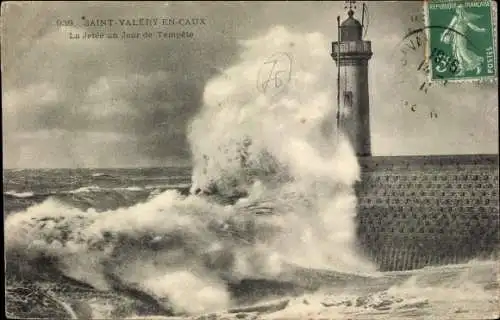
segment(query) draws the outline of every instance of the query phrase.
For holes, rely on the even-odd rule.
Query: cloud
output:
[[[4,117],[4,158],[7,167],[27,162],[9,155],[19,154],[19,145],[13,142],[19,134],[35,134],[39,131],[61,130],[65,132],[104,132],[122,135],[133,135],[135,139],[127,149],[137,152],[136,158],[150,159],[152,164],[173,158],[190,158],[185,129],[203,103],[203,94],[210,79],[243,60],[245,41],[262,37],[278,24],[298,34],[319,34],[329,41],[336,39],[336,14],[344,15],[343,4],[339,2],[293,3],[271,2],[234,2],[222,5],[215,3],[169,3],[165,5],[157,3],[132,4],[103,2],[98,4],[80,3],[70,4],[50,3],[3,6],[4,32],[2,39],[2,74]],[[422,154],[433,152],[437,149],[446,154],[459,151],[450,141],[462,139],[471,149],[492,153],[499,149],[485,137],[498,134],[497,94],[495,86],[473,87],[467,84],[451,85],[445,89],[437,88],[424,95],[418,90],[423,77],[411,68],[401,68],[397,46],[410,25],[410,16],[422,10],[420,3],[374,3],[369,4],[369,21],[367,37],[372,43],[374,54],[370,62],[371,121],[374,154],[397,154],[409,149]],[[96,30],[81,26],[57,28],[55,20],[64,17],[80,22],[83,15],[87,18],[182,17],[188,16],[205,17],[208,25],[192,29],[195,34],[194,40],[113,41],[109,40],[70,40],[67,34]],[[335,76],[336,66],[329,56],[329,43],[325,43],[324,52],[317,52],[318,57],[326,57],[323,68]],[[270,51],[285,38],[277,36],[260,41],[259,46],[263,52]],[[415,114],[401,106],[405,100],[418,105],[422,113]],[[431,109],[436,109],[440,116],[433,121],[423,116]],[[223,96],[226,88],[219,88],[221,102],[239,98]],[[325,79],[324,86],[335,86],[335,80]],[[420,52],[415,51],[412,63],[417,65]],[[387,143],[395,135],[400,138],[392,144]],[[470,134],[487,139],[467,139]],[[440,139],[431,138],[430,133],[439,135]],[[118,164],[123,161],[110,154]],[[40,161],[33,161],[32,166],[37,166]],[[71,163],[74,159],[70,157],[66,162]],[[300,77],[312,77],[304,73]],[[305,101],[312,97],[300,97]],[[333,109],[335,97],[331,97]]]
[[[78,166],[87,165],[121,166],[128,161],[135,163],[150,159],[152,163],[157,163],[152,155],[160,154],[176,158],[187,157],[188,150],[184,135],[185,124],[191,112],[196,110],[198,103],[189,104],[189,100],[181,100],[174,90],[188,90],[191,84],[178,82],[176,86],[171,85],[172,79],[165,71],[157,71],[146,75],[130,74],[124,77],[114,76],[101,76],[88,86],[77,105],[57,88],[46,82],[17,90],[12,90],[4,94],[4,122],[6,130],[4,137],[6,153],[4,157],[7,163],[13,163],[17,166],[25,166],[37,159],[42,159],[46,161],[36,161],[38,165],[53,167],[55,163],[67,166],[73,164]],[[167,143],[170,145],[164,150],[157,150]],[[63,162],[55,158],[67,158]],[[135,152],[136,156],[131,156],[131,152]]]
[[[133,134],[105,132],[81,132],[53,129],[51,130],[41,130],[34,133],[22,133],[13,135],[8,139],[4,141],[4,148],[9,151],[4,154],[4,161],[16,164],[16,167],[25,168],[31,168],[35,162],[37,167],[48,168],[101,167],[129,167],[132,163],[136,166],[158,166],[171,164],[168,160],[154,162],[148,156],[143,156],[137,151],[139,142]]]

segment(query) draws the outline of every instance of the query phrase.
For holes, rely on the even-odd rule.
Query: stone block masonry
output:
[[[381,270],[405,270],[419,268],[426,266],[465,262],[473,258],[486,258],[498,254],[500,246],[499,195],[499,155],[454,155],[449,156],[368,157],[359,159],[362,170],[362,182],[356,186],[358,198],[357,234],[359,243],[369,257],[378,264]]]

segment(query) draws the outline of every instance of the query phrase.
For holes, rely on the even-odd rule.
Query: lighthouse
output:
[[[363,32],[364,26],[354,16],[353,5],[355,1],[347,1],[349,4],[348,16],[340,25],[340,17],[337,18],[338,24],[338,42],[332,42],[332,51],[331,55],[337,66],[337,88],[338,92],[337,101],[337,132],[342,132],[347,136],[358,157],[371,156],[370,120],[369,103],[368,76],[368,62],[373,54],[371,50],[371,41],[363,41]]]

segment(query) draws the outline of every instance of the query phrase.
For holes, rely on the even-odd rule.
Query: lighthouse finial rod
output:
[[[344,9],[349,9],[348,14],[350,16],[352,16],[354,13],[353,9],[354,11],[356,8],[356,1],[354,0],[349,0],[344,2],[346,3],[345,4]]]

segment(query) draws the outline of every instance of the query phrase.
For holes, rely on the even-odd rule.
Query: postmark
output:
[[[257,89],[260,93],[272,98],[273,98],[286,91],[291,79],[292,71],[292,58],[290,54],[285,52],[279,52],[272,55],[265,60],[259,70],[257,81]]]
[[[398,61],[394,66],[397,73],[398,84],[403,85],[409,81],[412,83],[410,90],[422,97],[426,96],[431,97],[437,91],[449,85],[449,80],[437,78],[444,81],[431,81],[430,76],[430,60],[434,59],[438,62],[443,59],[447,61],[446,67],[450,68],[452,72],[456,72],[456,67],[451,63],[452,59],[442,50],[437,48],[433,50],[428,50],[428,40],[426,31],[429,27],[424,24],[425,20],[422,9],[417,13],[415,12],[410,15],[408,22],[408,28],[404,33],[401,40],[393,49],[392,57],[394,61]],[[416,103],[415,97],[402,99],[400,106],[405,110],[412,113],[424,115],[429,119],[439,119],[439,114],[435,106],[431,103]]]
[[[488,0],[429,0],[424,3],[424,11],[426,20],[427,48],[429,59],[429,81],[440,80],[452,81],[493,79],[497,77],[496,50],[494,39],[494,28],[492,16],[492,1]]]

